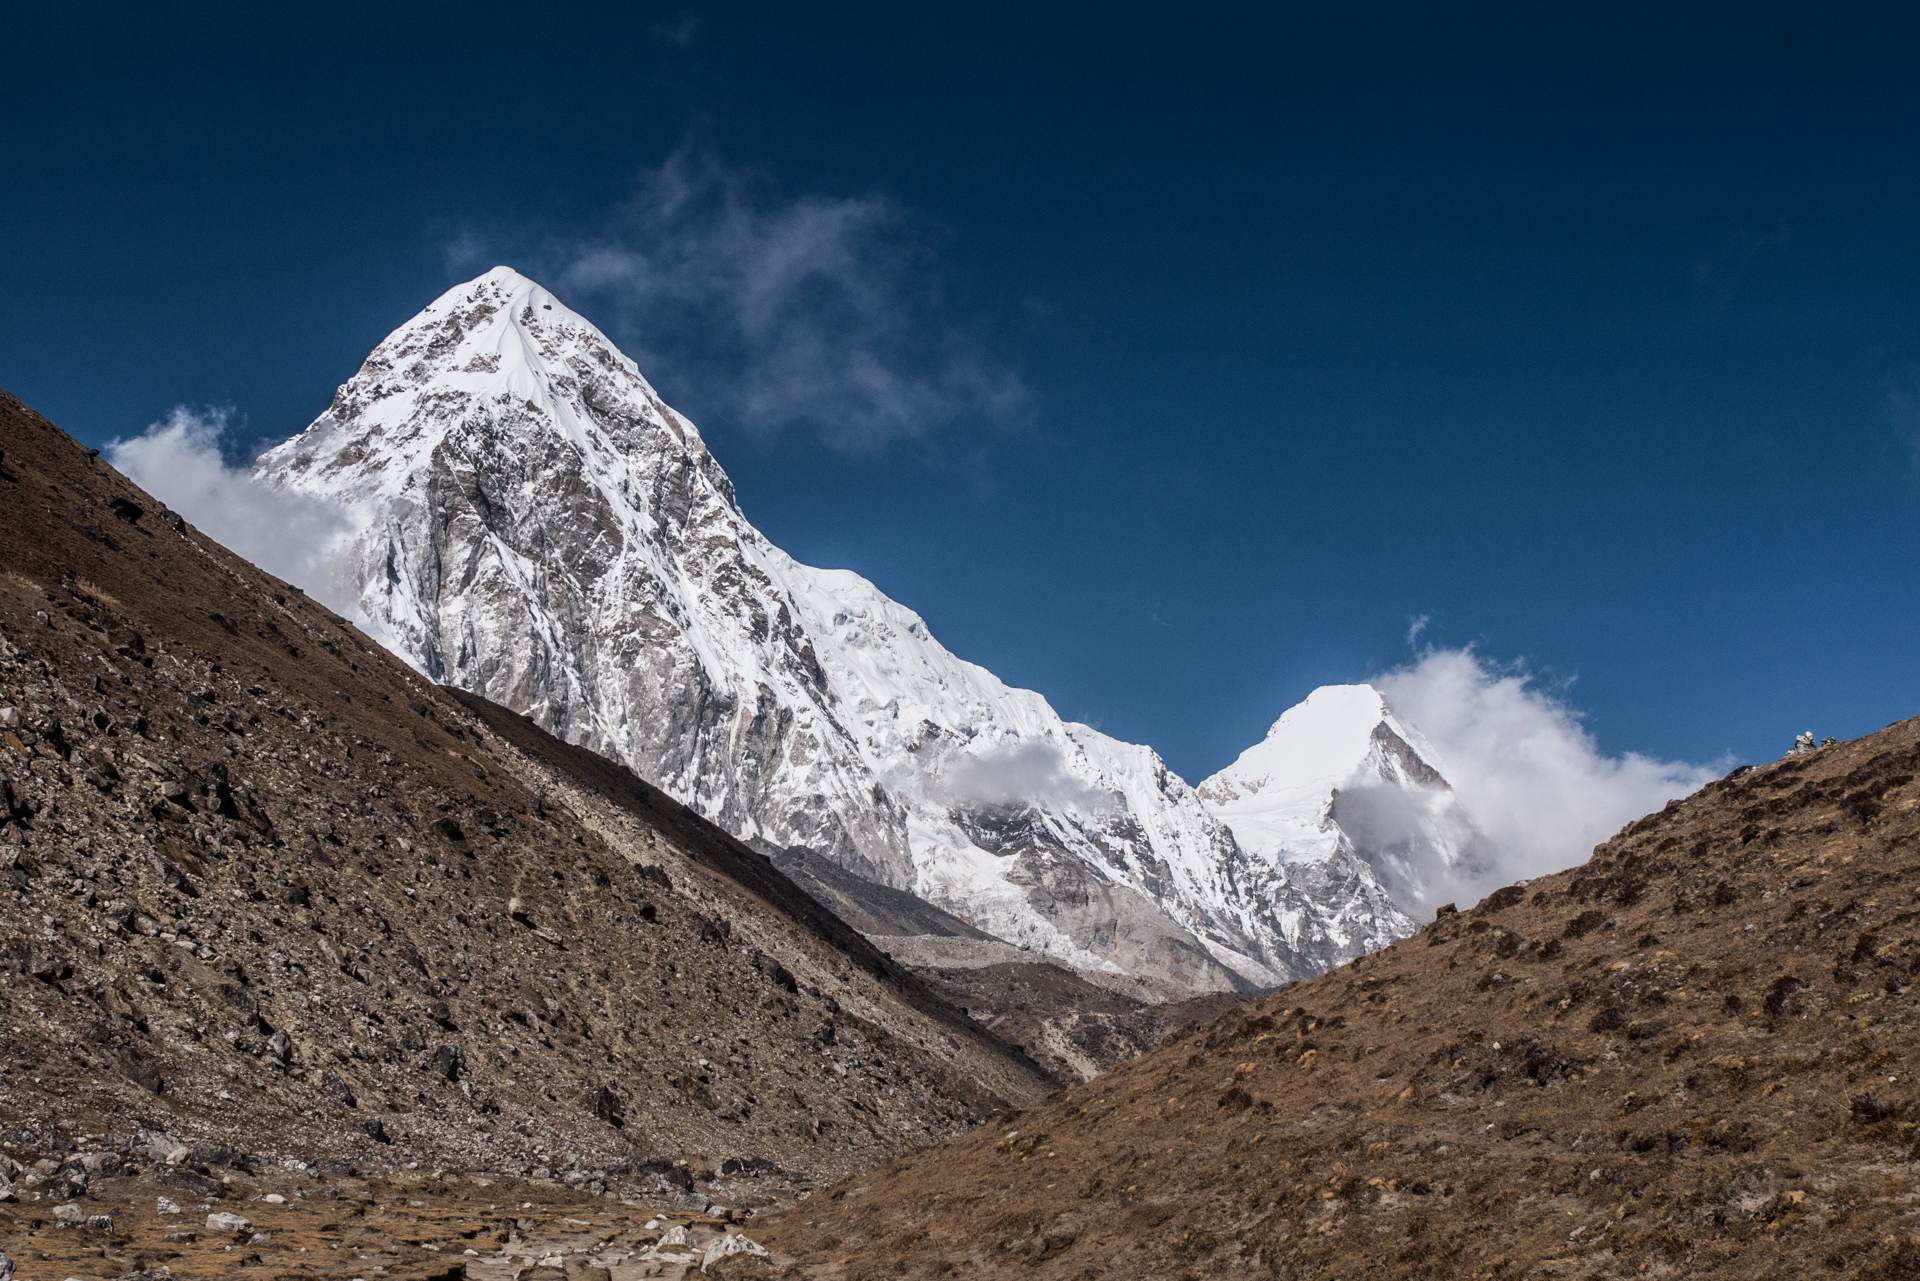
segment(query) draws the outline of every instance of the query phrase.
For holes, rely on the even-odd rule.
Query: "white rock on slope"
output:
[[[599,331],[516,271],[498,268],[447,293],[383,341],[308,430],[258,460],[260,480],[346,503],[360,532],[343,552],[357,612],[369,630],[427,674],[524,711],[557,735],[615,757],[743,839],[771,852],[809,848],[872,880],[914,893],[994,934],[1084,966],[1158,975],[1200,991],[1304,976],[1406,930],[1367,862],[1335,849],[1320,861],[1247,860],[1229,832],[1154,752],[1063,721],[1043,699],[945,651],[919,617],[852,572],[804,567],[766,541],[738,510],[730,483],[697,432]]]

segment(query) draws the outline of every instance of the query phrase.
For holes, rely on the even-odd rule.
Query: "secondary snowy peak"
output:
[[[1396,718],[1384,696],[1368,684],[1321,687],[1280,716],[1263,739],[1196,789],[1206,806],[1232,830],[1243,852],[1270,867],[1354,855],[1371,867],[1402,911],[1423,912],[1466,871],[1475,839],[1475,830],[1445,776],[1437,754],[1414,729]]]
[[[1061,720],[1045,700],[945,651],[918,617],[854,573],[804,567],[767,542],[739,513],[730,483],[691,423],[671,408],[603,334],[533,282],[504,266],[449,291],[383,341],[308,430],[258,461],[260,479],[348,504],[360,530],[347,555],[349,590],[369,628],[429,675],[526,712],[555,734],[622,760],[722,826],[771,853],[805,848],[885,885],[911,891],[995,934],[1088,966],[1154,974],[1203,990],[1305,976],[1404,931],[1370,865],[1340,850],[1306,868],[1247,859],[1229,831],[1152,751]]]

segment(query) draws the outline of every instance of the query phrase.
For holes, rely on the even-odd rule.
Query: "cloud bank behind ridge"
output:
[[[245,467],[230,466],[219,445],[230,424],[231,410],[217,407],[197,409],[182,405],[135,438],[112,440],[104,451],[109,461],[137,484],[167,503],[212,538],[256,565],[338,610],[352,601],[353,592],[341,573],[340,554],[353,529],[349,514],[340,506],[311,497],[278,490],[256,482]]]
[[[1724,772],[1725,762],[1715,766],[1659,760],[1633,751],[1614,757],[1604,754],[1572,706],[1539,686],[1525,670],[1494,666],[1469,649],[1433,649],[1413,663],[1372,678],[1398,715],[1418,729],[1441,757],[1440,766],[1484,840],[1474,851],[1472,872],[1448,888],[1468,902],[1501,885],[1558,871],[1585,861],[1592,849],[1627,823],[1692,792]]]

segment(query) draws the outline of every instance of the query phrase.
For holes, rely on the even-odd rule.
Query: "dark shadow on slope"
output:
[[[573,778],[581,787],[632,813],[666,835],[688,858],[736,883],[846,955],[852,964],[890,987],[905,1003],[963,1034],[1031,1066],[1036,1072],[1052,1077],[1020,1049],[993,1036],[938,996],[921,978],[888,960],[866,937],[794,883],[769,860],[619,764],[587,749],[562,742],[521,715],[473,693],[443,685],[439,690],[484,722],[490,730],[548,768]]]
[[[773,865],[813,898],[853,927],[869,936],[929,936],[971,938],[990,941],[994,936],[906,891],[868,881],[810,850],[792,849],[772,855]]]

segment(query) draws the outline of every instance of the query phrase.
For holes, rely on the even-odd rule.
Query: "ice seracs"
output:
[[[910,891],[1002,938],[1031,945],[1082,966],[1151,974],[1199,991],[1303,977],[1407,930],[1371,862],[1335,840],[1310,857],[1250,856],[1224,822],[1150,750],[1062,720],[1043,699],[945,651],[920,618],[853,572],[805,567],[769,543],[740,513],[730,482],[696,430],[601,332],[523,275],[502,266],[448,292],[382,342],[308,430],[258,460],[258,479],[348,505],[358,531],[342,556],[349,592],[367,626],[425,673],[521,710],[560,736],[615,757],[730,831],[773,855],[808,849],[883,885]]]

